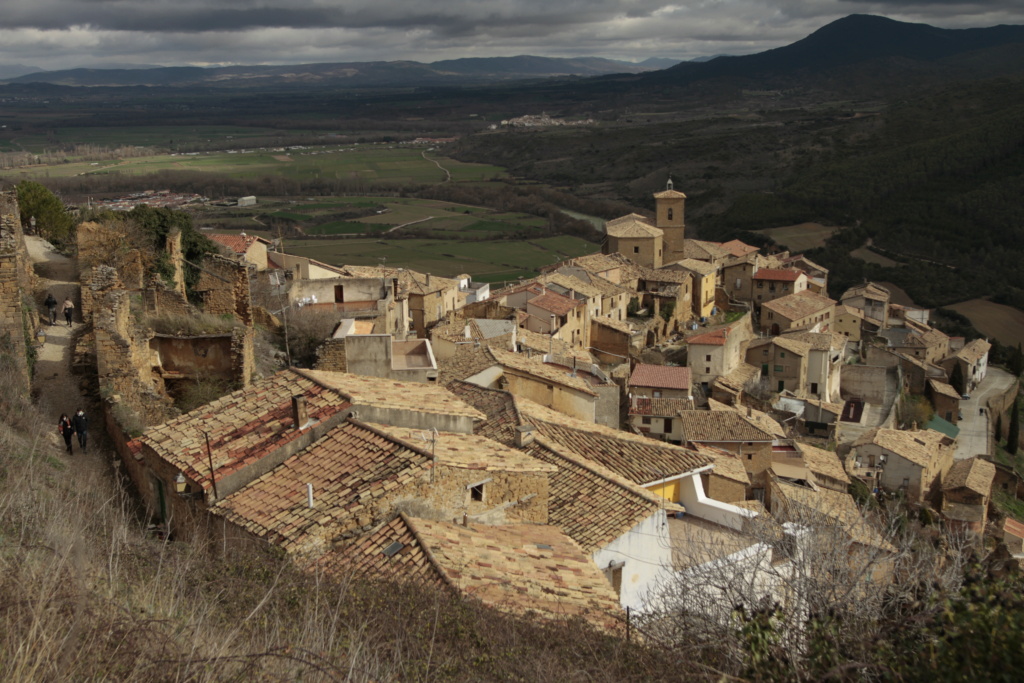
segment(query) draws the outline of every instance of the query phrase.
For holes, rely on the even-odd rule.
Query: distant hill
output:
[[[704,63],[687,62],[646,77],[642,80],[683,83],[716,79],[747,79],[758,82],[761,87],[776,87],[790,85],[802,79],[820,83],[823,78],[847,78],[853,86],[865,80],[884,80],[887,85],[897,87],[909,81],[995,76],[1019,72],[1024,68],[1024,26],[1000,26],[970,29],[943,29],[924,24],[907,23],[873,15],[852,15],[826,25],[803,39],[786,46],[751,55],[719,57]]]
[[[71,86],[105,86],[242,87],[288,85],[315,86],[319,85],[360,87],[453,85],[568,76],[582,77],[624,73],[637,74],[661,67],[592,57],[568,58],[552,58],[523,55],[511,57],[473,58],[440,61],[428,64],[412,61],[329,63],[275,66],[258,65],[208,68],[192,67],[162,67],[135,69],[75,69],[34,73],[6,79],[11,83],[47,83]]]
[[[43,70],[37,67],[29,66],[21,64],[12,64],[10,65],[0,65],[0,80],[16,78],[23,75],[34,73],[42,72]]]

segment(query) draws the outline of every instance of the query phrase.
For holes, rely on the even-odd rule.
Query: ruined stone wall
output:
[[[160,281],[154,281],[144,292],[145,310],[152,315],[170,315],[191,316],[196,313],[196,309],[187,300],[183,294],[174,289],[170,289]]]
[[[136,413],[146,425],[160,424],[178,413],[164,391],[162,378],[154,374],[149,345],[150,333],[137,328],[130,311],[130,294],[122,289],[105,292],[94,300],[93,327],[96,346],[97,372],[101,390],[106,398],[116,396],[126,409]]]
[[[29,389],[29,348],[26,342],[26,333],[33,336],[37,323],[37,316],[31,305],[31,298],[35,282],[31,261],[28,255],[21,226],[19,209],[15,192],[2,192],[0,196],[0,340],[8,344],[25,391]]]
[[[344,338],[326,340],[316,351],[317,359],[313,369],[342,372],[348,372],[348,367],[346,353],[346,346]]]
[[[200,277],[195,289],[202,294],[204,312],[216,315],[231,314],[249,327],[253,324],[253,310],[250,291],[247,265],[215,254],[204,261]]]
[[[181,243],[182,236],[180,230],[173,229],[166,239],[165,248],[173,269],[173,290],[179,294],[183,300],[186,296],[184,276],[184,258]]]
[[[238,388],[245,388],[251,383],[255,368],[254,341],[254,331],[252,327],[235,327],[232,334],[231,352],[233,379]]]
[[[88,268],[81,273],[81,301],[80,310],[84,323],[92,322],[93,312],[96,308],[97,302],[102,300],[106,293],[116,289],[122,289],[122,284],[117,270],[112,267],[100,265],[93,268]]]

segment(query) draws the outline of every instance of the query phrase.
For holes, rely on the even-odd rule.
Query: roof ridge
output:
[[[459,594],[459,588],[451,577],[445,571],[430,549],[428,545],[418,531],[411,522],[409,517],[400,510],[398,514],[405,525],[420,546],[431,565],[447,586]]]
[[[646,490],[639,485],[629,484],[624,477],[619,481],[601,471],[594,466],[603,467],[600,463],[596,463],[577,453],[570,448],[550,439],[542,434],[535,434],[534,441],[538,444],[558,457],[562,458],[586,470],[596,476],[636,497],[658,505],[660,507],[673,504],[671,502]],[[566,455],[557,448],[562,448],[568,451],[571,455]],[[682,508],[682,504],[675,504]]]
[[[426,457],[433,461],[436,457],[431,453],[427,452],[424,448],[415,445],[399,437],[387,433],[382,430],[371,425],[356,418],[349,416],[348,421],[357,426],[373,433],[380,437],[394,442],[410,450]]]

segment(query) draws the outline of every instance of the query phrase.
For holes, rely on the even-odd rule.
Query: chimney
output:
[[[748,404],[747,407],[747,417],[750,418],[752,417],[752,406]]]
[[[314,506],[313,490],[313,486],[310,482],[306,484],[307,492],[307,500],[308,508],[312,509]]]
[[[467,340],[471,338],[471,328],[469,324],[467,323],[464,327],[464,336]]]
[[[533,425],[527,424],[515,427],[515,443],[516,447],[523,448],[534,442],[534,429]]]
[[[911,431],[915,432],[918,431],[918,425],[916,421],[912,421],[911,426]]]
[[[431,284],[431,275],[430,273],[426,273],[426,287],[429,288]]]
[[[295,428],[301,430],[306,426],[309,420],[308,415],[305,395],[299,395],[292,396],[292,410]]]

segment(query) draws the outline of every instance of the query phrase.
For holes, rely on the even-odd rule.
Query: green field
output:
[[[595,252],[599,246],[576,237],[560,236],[526,241],[503,241],[469,242],[450,240],[395,239],[387,240],[362,239],[316,240],[287,240],[284,246],[287,253],[308,257],[336,265],[378,265],[382,263],[394,267],[406,267],[419,271],[445,276],[467,273],[478,281],[500,284],[535,275],[538,268],[569,258]]]
[[[25,167],[11,170],[6,175],[18,178],[68,177],[93,174],[116,173],[141,176],[169,170],[196,171],[247,179],[274,176],[298,180],[329,179],[393,184],[397,185],[415,183],[431,184],[445,181],[448,175],[433,162],[423,157],[419,148],[380,143],[376,144],[325,146],[291,150],[266,150],[180,154],[167,154],[107,161],[70,161],[66,163]],[[481,164],[469,164],[443,158],[437,158],[442,167],[449,172],[453,182],[480,182],[506,176],[502,168]]]

